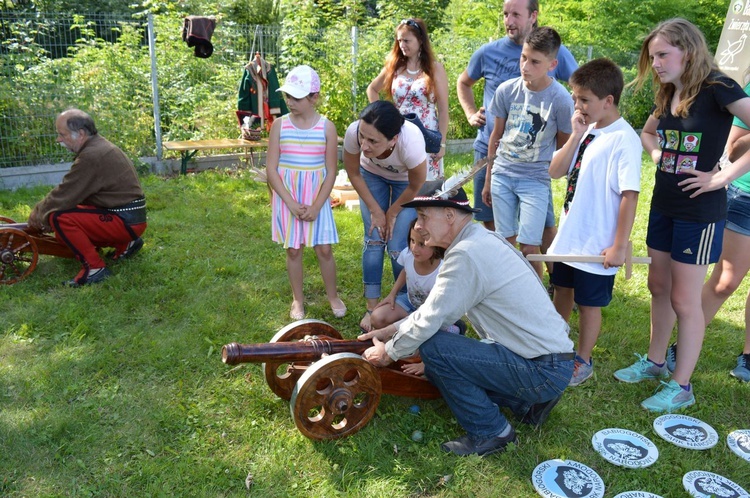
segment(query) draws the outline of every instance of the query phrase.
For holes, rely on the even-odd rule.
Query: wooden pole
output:
[[[601,255],[561,255],[539,254],[530,254],[526,256],[529,261],[554,262],[572,262],[599,263],[603,264],[605,257]],[[651,257],[633,257],[632,252],[632,241],[629,241],[625,261],[625,278],[630,279],[632,275],[632,264],[651,264]]]

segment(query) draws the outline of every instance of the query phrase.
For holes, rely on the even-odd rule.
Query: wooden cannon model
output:
[[[0,284],[10,285],[22,280],[32,273],[36,267],[39,254],[68,258],[74,258],[73,253],[68,247],[58,241],[50,234],[43,233],[30,228],[27,223],[16,223],[11,219],[0,216]]]
[[[400,361],[383,368],[374,367],[359,355],[372,345],[372,341],[344,340],[335,328],[323,321],[308,319],[294,322],[279,330],[267,344],[228,344],[222,347],[222,361],[229,365],[244,363],[262,363],[267,384],[276,395],[290,402],[290,411],[297,427],[307,437],[314,440],[332,440],[352,435],[365,426],[374,415],[382,393],[426,399],[440,398],[440,392],[425,378],[404,373],[400,367],[409,361]]]

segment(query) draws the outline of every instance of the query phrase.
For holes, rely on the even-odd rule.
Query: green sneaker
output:
[[[640,355],[636,353],[634,354],[640,359],[632,365],[626,368],[618,370],[613,374],[617,380],[628,383],[637,383],[646,380],[658,380],[663,378],[667,378],[669,374],[666,365],[659,367],[648,359],[647,355]]]
[[[695,403],[695,399],[691,385],[687,391],[680,386],[676,381],[670,379],[669,383],[661,381],[661,385],[655,394],[642,402],[641,406],[645,409],[652,412],[664,412],[671,413],[677,410],[691,406]]]

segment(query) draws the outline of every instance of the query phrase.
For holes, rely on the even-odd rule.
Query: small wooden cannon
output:
[[[279,330],[267,344],[227,344],[222,349],[222,362],[231,365],[242,363],[263,363],[263,369],[268,386],[281,398],[290,401],[290,411],[297,427],[307,437],[314,440],[328,440],[346,437],[355,433],[365,426],[374,415],[382,393],[426,399],[440,398],[440,392],[425,378],[404,373],[400,367],[409,361],[402,360],[384,368],[376,368],[359,356],[372,345],[372,341],[344,340],[336,329],[324,321],[308,319],[294,322]]]
[[[52,235],[36,231],[29,227],[27,223],[16,223],[12,219],[0,216],[0,284],[10,285],[21,281],[35,270],[38,260],[38,256],[41,254],[67,258],[74,258],[73,253],[69,248],[55,239]]]

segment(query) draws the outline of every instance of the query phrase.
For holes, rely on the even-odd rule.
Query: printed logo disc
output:
[[[656,418],[653,423],[653,427],[657,434],[665,440],[680,447],[689,449],[702,450],[710,449],[717,444],[719,439],[716,431],[709,425],[698,419],[684,415],[674,414],[668,414]]]
[[[683,485],[688,493],[692,496],[698,498],[709,498],[713,497],[732,498],[737,498],[746,497],[748,494],[745,490],[731,480],[717,474],[705,471],[693,471],[686,473],[683,477]]]
[[[603,498],[605,489],[603,481],[595,471],[587,466],[575,461],[554,459],[543,462],[534,469],[532,476],[532,482],[538,494],[548,498]]]
[[[728,434],[727,439],[727,445],[734,453],[747,462],[750,462],[750,430],[736,430]]]
[[[659,451],[652,441],[642,435],[632,431],[618,428],[609,428],[597,432],[592,438],[592,444],[595,450],[606,460],[613,464],[629,468],[641,468],[650,466],[658,459]]]
[[[628,491],[616,495],[614,498],[664,498],[659,495],[653,494],[648,492],[640,491]]]

